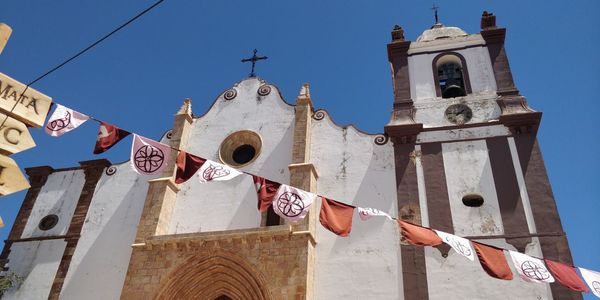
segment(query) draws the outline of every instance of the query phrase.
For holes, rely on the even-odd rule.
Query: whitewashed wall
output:
[[[134,240],[142,211],[148,187],[148,177],[139,175],[132,170],[128,161],[115,166],[118,170],[111,176],[103,174],[97,185],[82,229],[82,233],[73,256],[61,293],[61,299],[119,299],[126,274],[132,249],[131,245]]]
[[[399,232],[397,224],[384,218],[375,218],[362,222],[355,210],[352,231],[349,237],[339,237],[317,224],[317,237],[314,290],[315,299],[399,299],[403,297],[403,290],[399,244]],[[319,175],[317,183],[318,193],[338,201],[358,206],[376,208],[387,212],[393,216],[397,216],[397,203],[393,147],[390,142],[382,146],[374,144],[375,135],[367,135],[359,132],[353,127],[342,128],[336,125],[327,116],[322,120],[312,122],[311,149],[311,160],[315,166]],[[318,213],[319,205],[312,211]]]
[[[504,231],[487,146],[485,140],[442,143],[442,152],[449,199],[455,234],[461,236],[478,236],[501,235]],[[552,299],[549,285],[527,283],[519,278],[511,263],[510,257],[506,257],[513,271],[514,279],[510,281],[500,280],[488,276],[477,261],[472,262],[451,250],[447,258],[443,258],[437,249],[425,246],[429,299]],[[465,206],[462,202],[462,196],[467,193],[477,193],[483,196],[484,204],[480,207],[475,208]],[[482,240],[483,243],[491,244],[504,248],[516,250],[513,246],[508,244],[502,239],[496,240]],[[527,247],[526,254],[541,256],[539,244],[535,241]]]
[[[489,159],[488,150],[485,140],[476,140],[478,141],[447,143],[442,143],[442,150],[447,187],[455,234],[463,236],[500,235],[504,233],[494,180]],[[482,195],[485,203],[479,207],[468,207],[462,203],[462,197],[469,193],[474,193]]]
[[[447,258],[443,258],[437,249],[430,247],[425,247],[427,271],[429,299],[433,300],[460,299],[484,299],[488,300],[497,299],[552,299],[551,291],[548,284],[528,283],[520,278],[513,265],[509,255],[505,253],[506,258],[514,277],[511,281],[492,278],[482,269],[477,259],[473,262],[451,250]],[[511,245],[506,243],[503,239],[493,240],[485,239],[480,242],[512,250],[517,250]],[[526,254],[539,256],[539,244],[530,244],[526,250]]]
[[[65,240],[47,240],[45,241],[37,241],[14,243],[11,248],[8,265],[9,271],[13,272],[24,279],[23,283],[19,286],[15,286],[5,293],[2,298],[7,300],[12,299],[47,299],[57,270],[66,245]]]
[[[21,238],[62,235],[66,234],[85,181],[85,177],[83,170],[79,170],[61,171],[55,172],[49,175],[46,183],[42,188],[36,200],[28,220]],[[55,227],[49,230],[45,231],[40,230],[38,226],[41,219],[50,214],[54,214],[58,216],[58,222]]]
[[[272,90],[270,94],[264,97],[257,94],[258,89],[262,83],[258,78],[249,78],[232,87],[237,91],[237,96],[232,100],[226,101],[221,94],[206,114],[194,120],[189,138],[190,143],[187,147],[188,152],[219,162],[219,145],[229,134],[242,130],[253,130],[262,137],[262,151],[255,161],[241,169],[283,183],[289,183],[288,166],[291,162],[294,122],[294,107],[284,102],[275,86],[271,86]],[[181,186],[178,194],[169,233],[186,233],[215,231],[248,228],[260,227],[260,214],[257,209],[257,197],[251,177],[242,175],[231,181],[199,184],[197,175]]]

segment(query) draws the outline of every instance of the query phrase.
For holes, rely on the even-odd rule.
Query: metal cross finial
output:
[[[436,24],[439,23],[438,16],[438,11],[439,7],[434,4],[436,3],[434,3],[431,9],[434,10],[435,14],[435,22]]]
[[[265,60],[269,57],[263,56],[257,56],[257,49],[254,49],[253,51],[253,55],[251,58],[243,59],[242,58],[241,62],[252,62],[252,67],[251,72],[249,76],[252,77],[256,77],[255,72],[255,65],[256,61],[261,60]]]

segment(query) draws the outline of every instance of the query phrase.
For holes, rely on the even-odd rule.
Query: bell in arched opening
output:
[[[442,93],[442,98],[452,98],[457,97],[466,96],[463,75],[461,66],[457,64],[453,63],[447,63],[439,66],[438,69],[438,74],[440,89]]]

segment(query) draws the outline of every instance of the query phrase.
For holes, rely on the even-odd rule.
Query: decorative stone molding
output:
[[[233,133],[226,137],[221,144],[219,148],[219,159],[224,163],[231,166],[238,168],[249,164],[256,160],[260,156],[262,149],[262,140],[261,136],[257,133],[253,131],[249,130],[242,130]],[[247,162],[243,163],[239,163],[234,160],[234,154],[235,150],[239,147],[244,145],[248,145],[255,149],[254,157]]]
[[[229,101],[229,100],[233,100],[237,95],[237,93],[236,89],[232,88],[224,92],[223,95],[224,100]]]
[[[183,262],[163,280],[160,291],[156,294],[155,299],[216,299],[224,294],[233,299],[248,300],[265,300],[272,299],[267,283],[262,274],[258,272],[243,258],[238,256],[231,252],[217,251],[209,254],[193,256]]]
[[[391,33],[393,43],[394,42],[403,42],[405,39],[404,35],[404,31],[402,27],[398,25],[395,25]]]
[[[309,236],[305,234],[294,234],[288,225],[210,232],[166,235],[150,237],[144,244],[134,245],[128,272],[120,299],[187,299],[190,294],[200,299],[214,299],[223,294],[235,299],[311,299],[307,294],[307,278],[309,262],[309,248],[311,244]]]
[[[270,94],[272,89],[270,85],[266,84],[262,84],[257,91],[257,94],[264,97]]]
[[[423,124],[418,124],[414,124],[398,125],[388,125],[384,127],[385,134],[389,136],[394,144],[415,144],[416,140],[418,134],[423,131]]]
[[[481,18],[480,27],[483,30],[487,30],[496,28],[496,16],[492,15],[494,14],[486,11],[484,11]]]

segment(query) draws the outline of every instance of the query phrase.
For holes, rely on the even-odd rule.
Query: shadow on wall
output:
[[[111,177],[104,175],[98,185],[83,227],[82,236],[79,241],[61,292],[61,297],[67,299],[115,299],[119,298],[125,278],[132,250],[131,245],[134,241],[148,188],[147,178],[136,174],[127,163],[123,163],[119,168],[116,174]],[[118,195],[122,190],[126,191],[123,195]]]

